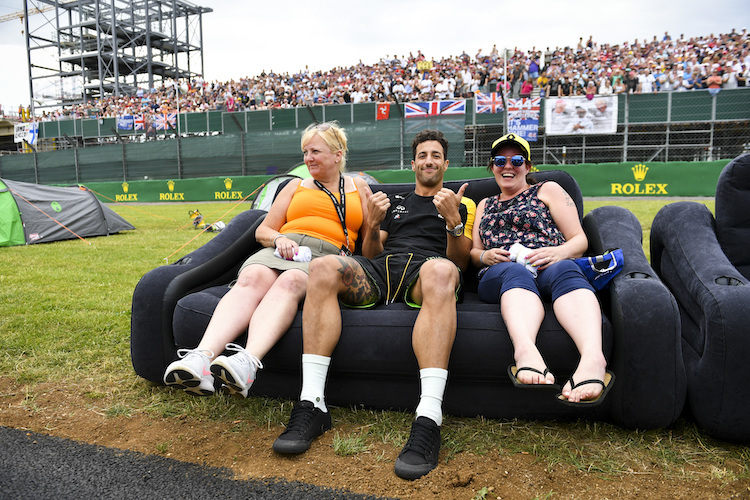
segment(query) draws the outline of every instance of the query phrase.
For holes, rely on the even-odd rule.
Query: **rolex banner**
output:
[[[633,162],[617,163],[538,166],[540,170],[555,169],[566,171],[576,179],[584,197],[594,196],[637,197],[714,196],[718,178],[723,168],[730,160],[708,162]]]
[[[716,184],[721,171],[730,159],[710,162],[637,162],[565,165],[534,165],[539,170],[563,170],[571,174],[580,186],[583,196],[632,197],[714,196]],[[164,203],[183,202],[220,201],[230,203],[246,201],[249,208],[254,190],[271,178],[267,176],[242,176],[163,180],[136,180],[121,182],[85,183],[104,203],[157,202]],[[410,169],[398,170],[388,170],[364,171],[384,183],[405,183],[414,181],[414,174]],[[485,168],[453,166],[451,161],[451,168],[446,171],[446,180],[459,180],[486,177]]]

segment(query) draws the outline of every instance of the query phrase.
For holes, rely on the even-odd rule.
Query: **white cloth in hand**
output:
[[[309,247],[305,246],[299,246],[297,252],[294,256],[292,260],[296,262],[310,262],[312,257],[311,251]],[[279,258],[283,258],[279,252],[276,248],[273,255]]]
[[[510,259],[515,262],[519,263],[525,266],[527,270],[532,273],[533,277],[537,277],[537,268],[527,262],[527,256],[532,250],[517,242],[509,248],[510,254]]]

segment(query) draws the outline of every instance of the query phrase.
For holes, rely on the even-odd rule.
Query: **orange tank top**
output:
[[[286,221],[280,229],[280,233],[296,233],[303,234],[324,240],[338,247],[346,246],[346,240],[340,220],[330,197],[321,190],[303,187],[301,181],[292,198],[286,213]],[[353,251],[363,219],[362,205],[358,190],[346,193],[346,223],[349,234],[349,250]],[[339,193],[334,193],[335,198],[339,201]]]

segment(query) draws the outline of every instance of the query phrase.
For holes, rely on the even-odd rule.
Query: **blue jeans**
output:
[[[544,270],[538,271],[537,279],[521,264],[513,262],[501,262],[490,267],[482,276],[478,285],[478,295],[481,300],[488,303],[499,303],[500,297],[504,292],[514,288],[520,288],[531,291],[541,298],[548,297],[554,302],[561,296],[578,289],[594,290],[578,266],[571,260],[564,260],[553,264]]]

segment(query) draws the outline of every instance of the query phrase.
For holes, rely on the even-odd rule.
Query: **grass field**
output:
[[[198,207],[209,222],[220,220],[228,223],[239,211],[249,208],[211,203],[167,205],[112,206],[138,229],[109,237],[16,247],[0,248],[0,305],[0,370],[25,388],[27,404],[33,406],[36,386],[50,380],[78,389],[108,415],[146,414],[160,417],[186,415],[201,421],[230,421],[251,418],[256,426],[285,424],[292,403],[252,397],[240,402],[227,398],[176,398],[173,393],[137,377],[130,364],[129,351],[130,312],[132,292],[141,276],[156,266],[173,261],[211,239],[213,234],[194,231],[187,211]],[[528,452],[551,464],[562,463],[611,475],[644,463],[656,464],[669,475],[685,475],[686,465],[705,465],[726,481],[750,477],[748,448],[714,440],[702,434],[691,422],[683,419],[667,430],[633,431],[606,424],[589,422],[567,423],[504,422],[481,419],[450,418],[443,442],[450,455],[469,450],[479,453],[502,444],[504,450]],[[407,429],[411,414],[335,408],[334,419],[359,429],[366,423],[367,433],[336,434],[335,451],[343,455],[359,453],[373,440],[397,443],[404,435],[395,435],[393,429]],[[585,202],[585,212],[602,205],[620,205],[632,210],[643,226],[646,255],[651,221],[665,200],[628,200]],[[713,199],[701,200],[713,211]]]

